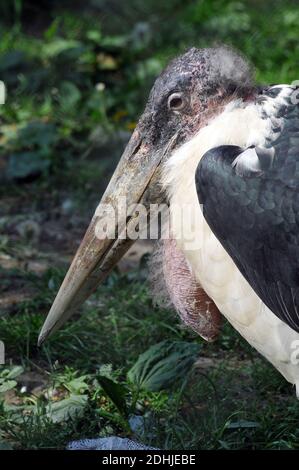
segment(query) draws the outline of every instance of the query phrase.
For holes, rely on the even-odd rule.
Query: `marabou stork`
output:
[[[280,85],[263,87],[255,85],[250,66],[240,54],[224,46],[204,49],[193,48],[171,62],[157,79],[151,91],[146,107],[126,148],[59,291],[40,334],[39,342],[58,329],[95,289],[135,240],[122,235],[135,218],[137,204],[143,203],[149,211],[150,202],[166,202],[170,209],[170,238],[163,241],[163,270],[168,291],[175,307],[185,322],[207,339],[213,339],[219,330],[220,311],[243,337],[275,366],[289,382],[296,385],[298,396],[299,386],[299,365],[291,358],[299,337],[299,92],[296,86]],[[108,205],[117,211],[119,200],[126,196],[127,207],[132,207],[122,222],[117,222],[117,236],[100,238],[96,234],[97,222],[108,214],[100,209]],[[177,213],[177,208],[189,208],[194,209],[188,225]]]

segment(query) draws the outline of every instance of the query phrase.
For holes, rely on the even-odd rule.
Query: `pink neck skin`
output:
[[[168,292],[172,302],[175,308],[178,312],[183,322],[190,327],[197,333],[207,341],[211,341],[215,340],[219,332],[221,321],[221,315],[218,309],[212,300],[206,293],[195,278],[189,267],[183,254],[178,248],[174,239],[164,240],[163,249],[163,271]]]

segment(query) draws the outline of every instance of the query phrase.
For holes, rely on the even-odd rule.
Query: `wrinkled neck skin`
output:
[[[189,264],[183,252],[177,247],[176,240],[170,239],[163,242],[162,254],[163,266],[163,274],[167,290],[172,304],[175,308],[184,324],[191,328],[204,339],[210,342],[215,340],[218,336],[221,324],[221,314],[213,301],[206,293],[190,268]]]

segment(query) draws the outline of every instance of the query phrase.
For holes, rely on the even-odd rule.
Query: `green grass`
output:
[[[137,408],[133,412],[144,416],[145,423],[142,435],[138,437],[143,441],[162,448],[176,449],[212,449],[230,448],[268,449],[297,448],[299,409],[293,390],[268,363],[260,357],[225,323],[221,338],[214,344],[207,344],[187,330],[182,329],[175,314],[171,311],[155,309],[152,305],[146,282],[141,280],[138,271],[129,275],[113,274],[106,283],[83,309],[82,315],[71,321],[39,350],[36,346],[37,336],[54,291],[62,276],[62,272],[48,272],[39,280],[38,295],[21,306],[17,314],[1,319],[1,339],[5,342],[7,357],[44,381],[36,396],[34,391],[20,391],[27,378],[16,377],[16,384],[13,388],[14,397],[18,397],[18,405],[4,404],[0,422],[2,438],[15,448],[62,448],[71,440],[87,437],[117,435],[136,437],[124,423],[123,417],[97,381],[98,373],[102,374],[129,388],[128,404],[134,390],[125,375],[140,355],[152,345],[166,338],[174,341],[181,340],[202,344],[198,367],[194,367],[184,383],[170,389],[153,392],[144,390],[139,393]],[[78,381],[80,385],[75,387],[75,395],[84,399],[84,407],[77,416],[64,417],[61,422],[55,422],[55,413],[51,415],[51,405],[69,397]],[[201,368],[200,363],[208,359],[210,366]],[[49,279],[55,279],[52,289],[48,289]]]
[[[298,448],[299,412],[294,389],[225,322],[219,339],[213,344],[207,344],[181,325],[174,312],[153,307],[143,266],[128,273],[115,272],[73,319],[39,350],[36,344],[39,331],[64,275],[69,256],[73,253],[99,197],[118,159],[123,143],[118,142],[119,134],[130,132],[144,106],[151,84],[169,58],[194,45],[200,47],[225,42],[241,50],[255,66],[257,80],[264,83],[290,82],[298,78],[298,33],[299,11],[296,1],[189,1],[173,0],[166,2],[131,0],[127,2],[108,0],[103,13],[91,1],[75,7],[72,2],[51,2],[55,6],[40,11],[40,24],[29,22],[32,1],[1,2],[0,79],[6,82],[8,90],[7,104],[0,106],[1,131],[0,140],[0,184],[0,266],[3,259],[15,262],[15,268],[0,267],[0,295],[4,298],[11,292],[24,291],[30,294],[0,318],[0,340],[5,342],[7,363],[0,370],[0,401],[0,447],[24,448],[63,448],[70,440],[89,437],[117,435],[137,438],[150,445],[167,449],[273,449]],[[201,345],[199,364],[194,366],[183,381],[157,391],[142,389],[129,381],[127,374],[140,355],[152,346],[166,339]],[[40,237],[20,233],[20,221],[36,219],[42,228]],[[144,417],[144,432],[136,436],[128,425],[129,412]],[[27,267],[31,260],[44,262],[48,268],[41,274],[35,274]],[[64,214],[62,207],[66,198],[73,202],[73,211]],[[101,382],[99,376],[112,380],[110,393]],[[119,13],[110,22],[112,6]],[[62,238],[54,238],[58,230]]]

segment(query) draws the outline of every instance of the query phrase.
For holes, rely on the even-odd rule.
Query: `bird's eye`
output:
[[[177,111],[182,109],[184,107],[185,103],[185,101],[181,93],[174,93],[169,96],[167,104],[168,104],[168,108],[171,110]]]

